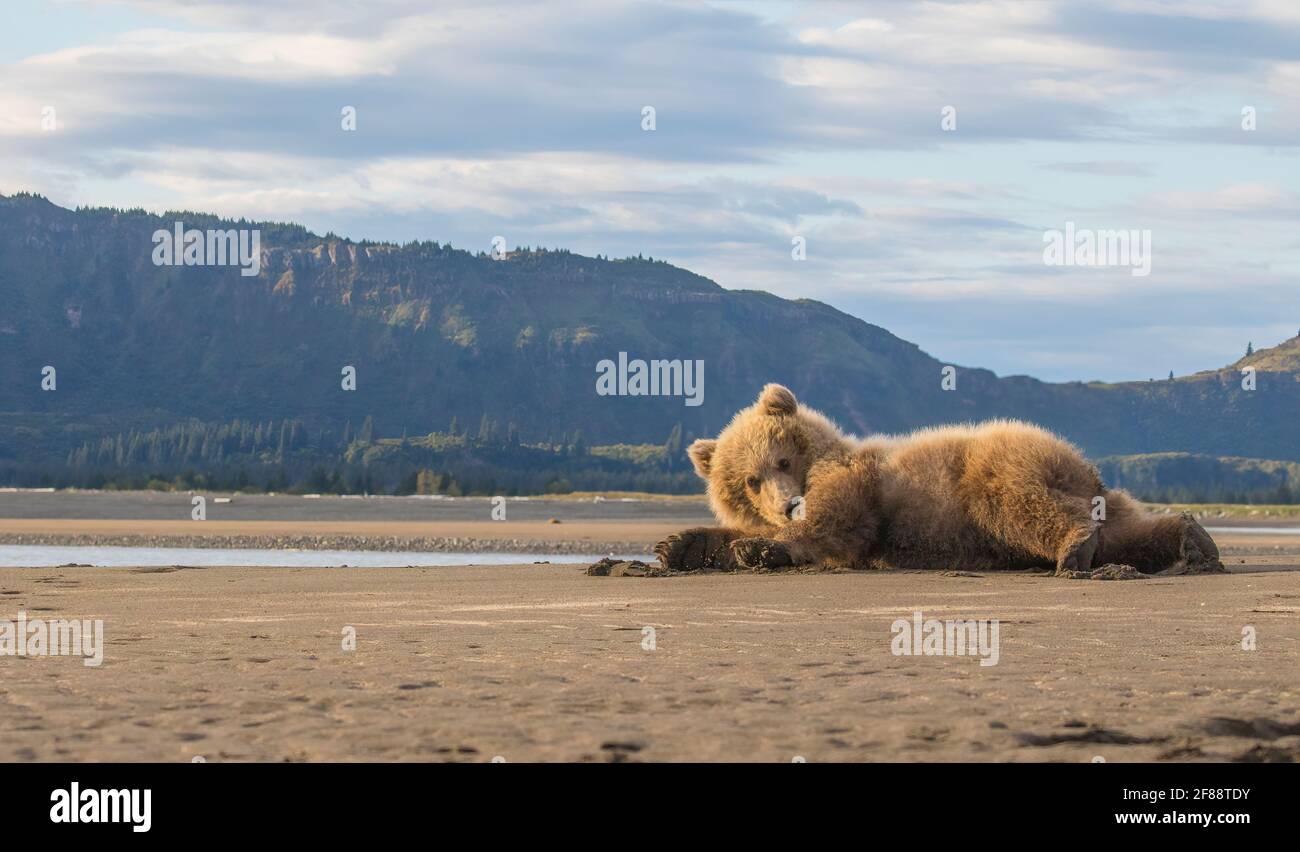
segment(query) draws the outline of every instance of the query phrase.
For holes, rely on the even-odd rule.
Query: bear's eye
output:
[[[752,491],[758,491],[762,481],[756,476],[749,476],[746,480],[747,487]]]
[[[790,463],[788,459],[783,458],[778,461],[778,466],[780,470],[785,471],[789,469]]]

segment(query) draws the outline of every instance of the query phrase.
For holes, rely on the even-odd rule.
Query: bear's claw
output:
[[[653,551],[665,570],[675,572],[693,572],[714,570],[731,571],[736,567],[730,550],[727,546],[730,538],[724,531],[716,528],[696,528],[672,535],[657,544]]]
[[[779,570],[792,566],[794,561],[788,548],[783,543],[763,538],[742,538],[731,543],[731,550],[737,563],[746,568],[756,571],[766,571]]]

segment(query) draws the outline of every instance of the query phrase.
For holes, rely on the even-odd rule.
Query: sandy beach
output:
[[[1093,761],[1290,761],[1300,757],[1300,535],[1272,529],[1215,533],[1231,575],[1081,582],[1028,573],[872,572],[837,574],[593,577],[576,565],[530,564],[410,568],[137,567],[0,568],[0,619],[103,619],[103,663],[92,668],[73,656],[0,656],[0,759],[24,761],[492,761]],[[201,522],[187,520],[187,494],[42,494],[0,493],[0,545],[28,544],[307,548],[563,553],[645,552],[665,534],[709,520],[702,501],[600,502],[544,499],[510,504],[510,521],[491,521],[488,501],[354,500],[240,496]],[[980,655],[895,655],[895,621],[923,619],[998,621],[996,665],[982,665]],[[1251,627],[1256,649],[1242,648]]]
[[[512,761],[1133,761],[1291,761],[1300,756],[1300,555],[1291,551],[1225,557],[1233,574],[1120,582],[1072,581],[1030,574],[865,573],[814,575],[718,575],[665,578],[590,577],[574,566],[538,565],[412,569],[21,569],[0,569],[0,618],[103,618],[106,650],[99,668],[72,657],[0,657],[0,759],[24,761],[296,761],[403,760]],[[998,664],[983,667],[975,656],[897,656],[891,653],[892,623],[917,611],[936,619],[999,619]],[[1256,650],[1242,650],[1243,628],[1254,627]],[[348,627],[355,628],[355,651],[342,648]]]

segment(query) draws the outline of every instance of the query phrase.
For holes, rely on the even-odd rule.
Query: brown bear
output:
[[[1075,447],[1040,427],[1012,420],[923,429],[906,436],[848,437],[822,414],[798,403],[790,389],[773,384],[766,386],[755,404],[739,412],[715,440],[697,439],[687,450],[697,472],[706,482],[711,508],[722,526],[686,530],[659,543],[654,550],[666,570],[778,570],[801,565],[856,568],[977,569],[1055,567],[1057,575],[1085,578],[1107,563],[1131,566],[1144,573],[1215,573],[1224,571],[1216,544],[1193,517],[1147,514],[1124,492],[1105,488],[1097,471]]]

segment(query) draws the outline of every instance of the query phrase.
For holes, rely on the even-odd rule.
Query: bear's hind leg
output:
[[[1180,545],[1180,562],[1175,564],[1176,573],[1200,574],[1205,573],[1226,573],[1226,568],[1222,563],[1217,545],[1208,533],[1190,513],[1184,512],[1180,518],[1182,525]]]
[[[1145,573],[1193,574],[1225,572],[1217,546],[1209,535],[1189,512],[1178,515],[1149,515],[1134,507],[1133,512],[1126,512],[1105,524],[1099,557],[1101,561],[1130,565]]]
[[[1052,445],[1045,448],[1030,443],[1027,450],[1011,441],[977,447],[962,474],[957,490],[972,520],[983,532],[1012,553],[1054,565],[1059,576],[1089,576],[1097,564],[1095,559],[1100,548],[1100,525],[1094,515],[1094,501],[1104,491],[1095,471],[1071,451]]]
[[[1096,557],[1100,547],[1100,526],[1092,517],[1090,503],[1087,499],[1035,483],[996,492],[977,506],[974,514],[978,523],[999,543],[1016,551],[1055,564],[1057,576],[1087,576],[1097,566]]]

